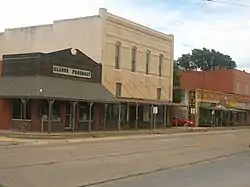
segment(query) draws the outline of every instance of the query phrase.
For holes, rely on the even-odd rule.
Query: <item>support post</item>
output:
[[[128,124],[130,120],[128,119],[130,118],[129,111],[129,103],[127,103],[127,107],[126,110],[127,108],[126,113],[127,122]]]
[[[104,108],[105,106],[104,111],[104,130],[107,130],[107,111],[108,103],[105,103]]]
[[[22,123],[22,127],[25,128],[26,128],[26,118],[27,116],[26,115],[27,111],[26,113],[27,108],[27,104],[28,100],[27,98],[21,98],[21,99],[23,106],[23,110]]]
[[[166,120],[167,107],[168,106],[164,105],[164,128],[167,128],[167,118]]]
[[[153,114],[153,121],[154,119],[153,127],[154,131],[156,128],[156,115],[158,114]]]
[[[122,130],[121,129],[121,103],[119,103],[118,106],[118,131]]]
[[[227,126],[230,126],[230,111],[228,111],[227,120]]]
[[[75,125],[76,117],[75,119],[76,113],[76,106],[78,102],[77,101],[73,101],[75,102],[72,102],[73,110],[73,117],[72,130],[73,134],[75,130]]]
[[[136,114],[135,127],[136,131],[138,128],[138,108],[139,106],[137,102],[136,104]]]
[[[49,105],[49,109],[48,120],[48,133],[51,133],[51,122],[52,108],[53,104],[55,100],[53,99],[49,99],[48,101]]]
[[[92,107],[94,103],[92,102],[90,103],[89,104],[89,114],[88,127],[88,131],[91,132],[92,128],[91,129],[92,115]]]
[[[153,105],[151,105],[150,110],[151,114],[150,123],[150,129],[153,129],[153,121],[154,117],[153,110]]]

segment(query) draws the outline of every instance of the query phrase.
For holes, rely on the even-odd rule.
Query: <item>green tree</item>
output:
[[[178,103],[180,103],[182,99],[182,90],[180,88],[181,84],[180,80],[180,76],[179,72],[180,70],[175,60],[174,63],[173,78],[173,102]]]
[[[216,51],[213,49],[210,50],[206,48],[202,48],[204,49],[194,49],[190,52],[192,53],[184,54],[176,60],[178,67],[184,70],[199,70],[197,69],[204,70],[214,70],[215,68],[224,69],[232,69],[236,68],[236,62],[232,60],[232,58],[228,55],[223,54],[218,51]]]

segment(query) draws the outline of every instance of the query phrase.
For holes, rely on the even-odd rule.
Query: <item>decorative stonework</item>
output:
[[[146,27],[135,23],[131,21],[121,18],[112,14],[108,13],[106,21],[107,20],[108,22],[112,22],[114,23],[125,27],[128,28],[138,31],[147,35],[150,35],[156,38],[167,41],[172,45],[173,35],[167,35],[162,33]]]

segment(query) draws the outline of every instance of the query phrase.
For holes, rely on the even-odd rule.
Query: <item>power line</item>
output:
[[[211,0],[206,0],[204,1],[215,3],[223,4],[235,6],[239,6],[243,7],[250,8],[250,5],[242,4],[227,2],[223,1]]]

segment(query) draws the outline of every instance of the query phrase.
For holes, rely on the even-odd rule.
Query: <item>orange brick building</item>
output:
[[[216,91],[226,93],[230,93],[242,95],[246,95],[250,96],[250,73],[249,73],[235,69],[231,70],[227,70],[221,69],[222,70],[208,71],[182,71],[181,74],[181,84],[183,89],[198,89],[196,88],[207,90]]]
[[[244,71],[237,70],[235,69],[231,70],[219,69],[221,70],[209,71],[184,71],[180,72],[181,78],[181,88],[185,90],[185,94],[186,102],[188,102],[188,94],[190,90],[196,90],[195,107],[196,111],[195,118],[196,124],[199,125],[202,118],[206,118],[213,113],[218,113],[216,119],[218,121],[218,124],[227,123],[234,121],[235,124],[250,124],[250,113],[249,115],[250,107],[250,74]],[[203,112],[204,108],[209,109],[210,112]],[[206,120],[211,121],[211,116]],[[200,117],[201,113],[203,113],[204,117]],[[222,119],[225,115],[226,120]]]

